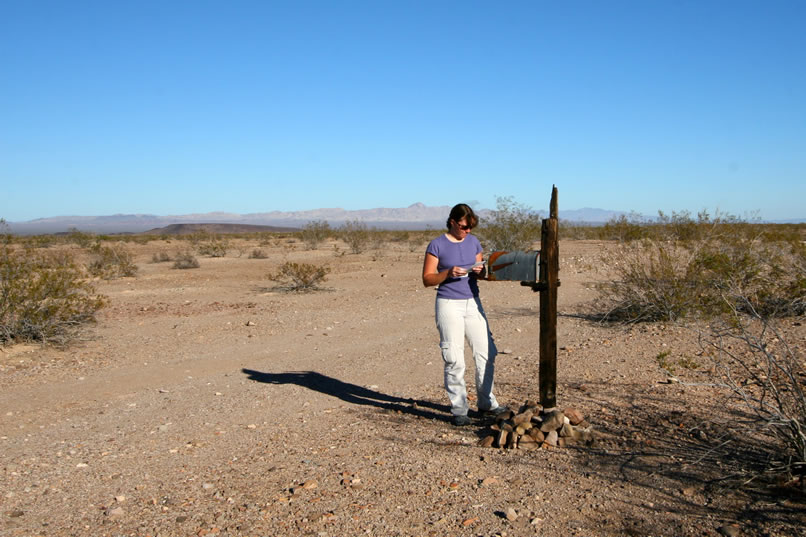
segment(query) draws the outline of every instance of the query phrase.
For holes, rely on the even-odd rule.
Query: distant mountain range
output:
[[[427,206],[419,202],[404,208],[380,208],[361,210],[347,210],[339,208],[326,208],[303,211],[284,212],[276,211],[261,213],[241,214],[220,212],[167,216],[143,214],[119,214],[104,216],[60,216],[20,222],[7,222],[12,232],[18,234],[36,234],[64,232],[74,228],[86,232],[105,233],[140,233],[176,224],[236,224],[250,226],[268,226],[280,228],[299,228],[312,221],[326,221],[334,228],[349,220],[361,220],[369,226],[384,229],[442,229],[451,207],[447,206]],[[600,224],[624,212],[590,208],[560,211],[560,219],[593,224]],[[489,214],[490,210],[480,210],[481,218]]]

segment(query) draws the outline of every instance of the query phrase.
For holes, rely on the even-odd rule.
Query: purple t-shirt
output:
[[[452,242],[443,234],[431,241],[426,249],[426,253],[434,255],[438,260],[438,272],[457,266],[465,268],[469,271],[475,263],[477,255],[483,251],[481,245],[475,236],[468,234],[462,242]],[[437,297],[452,299],[468,299],[479,296],[478,285],[474,275],[460,278],[449,278],[439,285],[437,291]]]

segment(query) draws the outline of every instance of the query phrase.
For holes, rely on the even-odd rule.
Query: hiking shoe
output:
[[[482,414],[486,417],[496,417],[510,411],[509,407],[502,405],[500,405],[494,408],[482,411]]]
[[[472,420],[466,415],[455,415],[452,419],[453,425],[461,427],[462,426],[466,426],[471,424]]]

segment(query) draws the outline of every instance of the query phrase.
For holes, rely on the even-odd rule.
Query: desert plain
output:
[[[232,241],[225,258],[199,257],[200,268],[185,271],[151,261],[155,253],[173,254],[182,247],[179,240],[129,244],[140,271],[135,277],[96,282],[108,301],[82,339],[64,348],[26,344],[0,348],[0,536],[261,536],[265,535],[484,536],[791,536],[804,535],[806,504],[797,490],[770,482],[742,484],[763,466],[764,441],[741,428],[741,416],[709,378],[707,358],[697,344],[697,326],[668,324],[604,325],[586,315],[592,283],[609,275],[599,258],[604,242],[561,240],[558,334],[558,407],[581,410],[596,432],[594,444],[532,450],[478,447],[489,424],[476,414],[470,427],[451,426],[434,318],[434,290],[421,286],[421,265],[425,246],[391,242],[357,255],[333,238],[312,251],[290,237],[264,244],[241,238]],[[500,355],[496,359],[495,393],[500,402],[514,408],[538,396],[538,295],[514,282],[480,282],[481,296]],[[265,276],[287,260],[330,267],[323,289],[313,293],[283,293]],[[785,321],[789,343],[802,349],[806,338],[801,322]],[[266,259],[250,259],[247,253],[258,246],[267,252]],[[468,359],[467,384],[473,390],[473,361]],[[673,380],[658,360],[675,366]]]

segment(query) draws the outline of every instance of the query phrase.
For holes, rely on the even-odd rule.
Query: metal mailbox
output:
[[[539,274],[538,266],[540,251],[518,252],[512,252],[500,251],[490,254],[486,263],[487,274],[486,279],[492,281],[508,281],[537,282]]]

